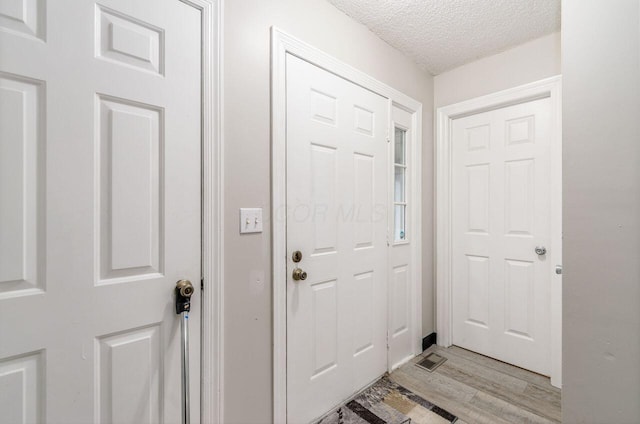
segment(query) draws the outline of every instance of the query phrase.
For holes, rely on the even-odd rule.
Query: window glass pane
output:
[[[394,137],[394,162],[397,166],[394,166],[394,203],[405,203],[405,204],[394,205],[394,237],[395,241],[402,241],[406,240],[406,160],[406,130],[395,128]]]
[[[405,168],[401,167],[395,166],[394,189],[394,202],[405,202]]]
[[[405,164],[405,145],[406,131],[395,127],[395,139],[394,144],[395,148],[394,149],[395,153],[394,158],[394,162],[397,164]]]
[[[402,241],[406,239],[406,205],[394,205],[394,220],[395,224],[394,227],[395,241]]]

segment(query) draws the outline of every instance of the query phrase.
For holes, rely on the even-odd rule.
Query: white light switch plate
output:
[[[262,208],[240,208],[240,234],[249,233],[259,233],[263,231]]]

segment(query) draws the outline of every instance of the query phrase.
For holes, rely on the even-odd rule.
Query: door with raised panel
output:
[[[453,344],[472,350],[545,375],[550,375],[550,292],[551,264],[542,248],[548,248],[551,238],[551,167],[550,99],[545,98],[453,120],[453,168],[452,219],[453,225],[452,266]]]
[[[306,423],[320,416],[386,372],[387,353],[386,340],[387,318],[386,295],[387,261],[388,155],[387,133],[388,123],[388,100],[294,56],[287,55],[287,94],[287,240],[288,262],[287,301],[287,417],[289,423]],[[295,269],[306,271],[306,279],[293,279]],[[293,260],[295,250],[303,255],[298,263]]]
[[[0,4],[0,412],[0,422],[97,423],[179,423],[181,415],[179,321],[175,313],[173,290],[178,279],[200,280],[201,39],[200,11],[178,0],[119,0],[85,1],[3,0]],[[200,291],[193,296],[191,320],[191,376],[199,376]],[[199,379],[191,378],[191,415],[195,423],[199,417]]]

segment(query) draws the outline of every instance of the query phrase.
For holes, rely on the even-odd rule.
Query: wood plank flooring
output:
[[[533,423],[538,424],[561,423],[561,395],[560,390],[550,385],[549,378],[516,367],[457,347],[443,348],[432,346],[420,356],[396,370],[390,375],[390,379],[422,396],[459,417],[458,424],[518,424]],[[448,359],[445,363],[431,373],[414,364],[433,351]]]

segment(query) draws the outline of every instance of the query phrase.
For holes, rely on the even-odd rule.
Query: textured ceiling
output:
[[[482,57],[496,53],[525,42],[559,30],[560,26],[560,0],[327,0],[345,13],[365,25],[382,39],[411,58],[419,65],[435,75]]]

